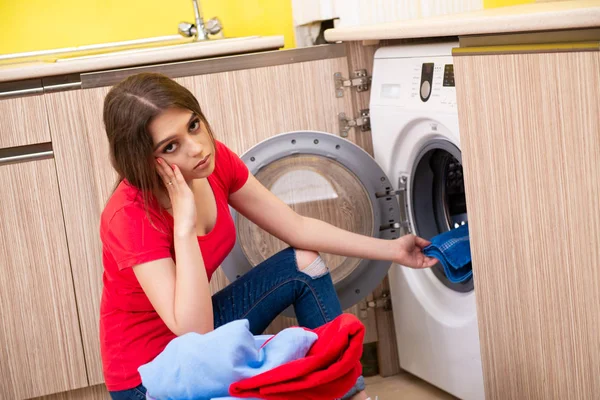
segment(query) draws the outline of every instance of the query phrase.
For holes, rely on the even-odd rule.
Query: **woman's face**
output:
[[[174,164],[178,166],[183,176],[186,181],[207,177],[213,172],[215,165],[215,150],[206,125],[190,110],[178,108],[169,108],[153,119],[148,128],[154,142],[154,156],[162,158],[170,165]]]

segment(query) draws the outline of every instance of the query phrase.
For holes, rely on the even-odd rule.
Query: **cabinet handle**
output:
[[[49,141],[48,143],[45,143],[7,148],[0,149],[0,166],[2,165],[18,163],[52,158],[54,157],[52,145]]]
[[[0,82],[0,100],[9,98],[43,94],[42,79],[28,79],[24,80],[15,82]]]

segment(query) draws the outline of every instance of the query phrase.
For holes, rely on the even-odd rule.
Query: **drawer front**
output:
[[[0,148],[22,146],[47,142],[51,142],[45,100],[44,96],[38,95],[22,97],[5,99],[0,100]]]

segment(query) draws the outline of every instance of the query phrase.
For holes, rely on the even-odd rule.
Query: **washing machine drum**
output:
[[[425,144],[417,153],[413,167],[409,187],[410,199],[406,200],[411,202],[413,229],[416,235],[429,239],[439,234],[458,227],[468,222],[461,153],[457,146],[446,140],[436,139]],[[431,269],[439,281],[452,290],[459,292],[469,292],[474,290],[473,278],[457,283],[451,282],[447,277],[442,267],[439,263]]]
[[[392,189],[388,178],[370,155],[351,142],[328,133],[308,131],[300,131],[277,135],[256,145],[241,156],[251,173],[270,191],[301,215],[322,220],[340,228],[360,234],[377,238],[392,239],[400,237],[399,222],[400,211],[397,199],[389,193]],[[374,290],[384,278],[390,266],[390,261],[367,260],[321,253],[329,269],[343,309],[351,307]],[[230,281],[234,281],[255,266],[289,245],[261,229],[231,208],[231,212],[236,226],[237,238],[235,247],[222,264],[225,274]],[[285,314],[291,316],[293,312],[290,307]]]

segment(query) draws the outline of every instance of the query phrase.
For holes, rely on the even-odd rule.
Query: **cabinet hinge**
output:
[[[344,112],[338,114],[339,126],[339,132],[341,137],[347,137],[348,133],[351,128],[359,127],[362,132],[370,131],[370,109],[364,109],[360,111],[360,116],[354,119],[349,119]]]
[[[336,72],[334,75],[335,89],[336,97],[340,98],[344,96],[344,88],[350,88],[354,87],[359,92],[361,92],[369,90],[371,81],[371,76],[368,76],[366,69],[361,69],[353,72],[354,77],[350,79],[344,78],[340,72]]]

